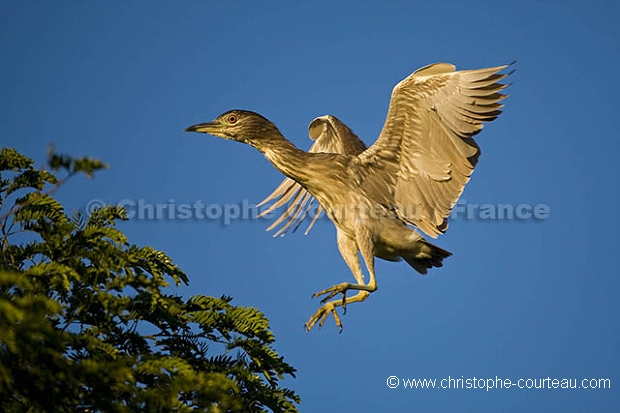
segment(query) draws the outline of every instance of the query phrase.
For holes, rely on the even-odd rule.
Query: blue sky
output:
[[[338,253],[333,225],[323,218],[307,237],[301,232],[274,240],[265,230],[268,220],[237,219],[225,226],[220,219],[134,219],[122,225],[132,242],[154,246],[168,253],[189,275],[192,283],[179,294],[233,295],[235,304],[259,307],[271,320],[278,351],[299,370],[297,378],[283,381],[301,395],[303,412],[359,411],[610,412],[619,409],[617,372],[620,367],[619,283],[614,261],[619,227],[615,216],[619,154],[617,109],[620,32],[616,21],[620,11],[610,2],[312,2],[53,2],[3,2],[0,18],[0,95],[0,134],[3,146],[11,146],[42,162],[47,143],[54,143],[58,151],[101,158],[112,166],[91,181],[78,177],[56,194],[70,208],[83,208],[94,199],[113,204],[125,199],[150,204],[206,204],[213,208],[259,202],[282,180],[278,172],[253,148],[204,135],[182,133],[186,126],[206,121],[231,108],[253,109],[267,117],[296,145],[308,149],[307,125],[316,115],[336,114],[370,145],[382,128],[392,87],[418,67],[444,60],[466,70],[518,61],[503,115],[477,137],[484,155],[462,198],[470,204],[548,204],[551,214],[544,220],[485,220],[460,216],[435,243],[455,254],[424,278],[402,263],[377,263],[378,289],[365,303],[350,306],[340,336],[330,318],[323,329],[305,333],[302,325],[318,306],[311,293],[353,278]],[[387,388],[386,379],[392,375],[404,379],[485,378],[520,379],[611,379],[612,389],[419,389]]]

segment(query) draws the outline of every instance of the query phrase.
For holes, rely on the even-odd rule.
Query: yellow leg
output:
[[[377,288],[374,270],[374,261],[373,246],[368,233],[359,229],[356,239],[350,238],[338,231],[338,246],[342,256],[356,278],[357,284],[349,283],[341,283],[313,294],[313,299],[326,294],[328,295],[321,300],[322,305],[317,311],[305,324],[306,331],[310,331],[318,322],[321,328],[329,314],[333,315],[337,326],[342,330],[342,324],[336,310],[337,307],[342,306],[345,314],[346,312],[346,306],[351,303],[363,301],[367,299],[371,292],[375,292]],[[365,285],[358,257],[358,247],[361,252],[369,272],[370,278],[369,283]],[[355,296],[346,298],[346,290],[355,290],[360,291]],[[342,294],[342,300],[327,301],[339,294]]]

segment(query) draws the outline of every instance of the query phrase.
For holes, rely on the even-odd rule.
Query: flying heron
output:
[[[282,224],[276,235],[295,229],[306,218],[314,200],[318,201],[318,211],[324,211],[337,228],[337,245],[344,260],[352,272],[357,283],[340,283],[314,294],[314,298],[323,296],[322,305],[304,325],[309,332],[318,322],[321,327],[330,313],[342,332],[342,324],[336,309],[368,298],[377,288],[374,265],[374,256],[390,261],[404,260],[420,274],[427,274],[427,269],[442,266],[442,261],[452,254],[427,241],[412,226],[435,238],[447,230],[449,215],[474,170],[480,154],[479,147],[472,137],[483,128],[483,123],[492,121],[500,114],[501,102],[507,95],[499,93],[508,85],[497,83],[511,73],[499,73],[509,65],[482,69],[455,71],[455,66],[447,63],[437,63],[419,69],[394,87],[385,124],[376,142],[369,148],[342,122],[331,114],[317,118],[309,124],[309,134],[314,143],[308,152],[299,149],[285,138],[274,124],[259,114],[244,110],[229,110],[210,122],[190,126],[185,131],[203,133],[248,144],[256,148],[287,178],[260,204],[275,201],[264,213],[286,205],[283,214],[268,230]],[[358,253],[362,255],[369,277],[365,283]],[[348,290],[358,291],[354,296],[346,296]],[[309,224],[308,231],[316,221],[317,213]],[[339,293],[343,297],[332,300]]]

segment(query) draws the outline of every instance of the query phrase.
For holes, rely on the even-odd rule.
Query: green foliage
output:
[[[274,340],[267,318],[255,308],[232,306],[230,297],[217,298],[199,295],[186,299],[166,292],[166,287],[188,283],[188,278],[165,254],[150,247],[133,246],[114,224],[127,218],[124,209],[110,204],[87,216],[78,211],[70,216],[51,194],[77,172],[91,175],[107,166],[96,160],[48,154],[48,165],[54,171],[64,171],[66,176],[60,179],[48,171],[34,169],[34,162],[12,149],[3,148],[0,156],[0,411],[60,412],[91,411],[120,412],[180,412],[196,410],[215,412],[295,411],[299,398],[293,391],[279,386],[279,380],[295,372],[271,346]],[[6,208],[9,199],[14,199],[13,206]]]

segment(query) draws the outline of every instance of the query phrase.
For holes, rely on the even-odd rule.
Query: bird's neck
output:
[[[311,172],[309,166],[309,158],[311,154],[299,149],[284,137],[280,134],[274,134],[266,138],[262,138],[256,142],[250,142],[250,144],[259,150],[272,164],[277,169],[286,176],[298,182],[303,185],[311,178]]]

